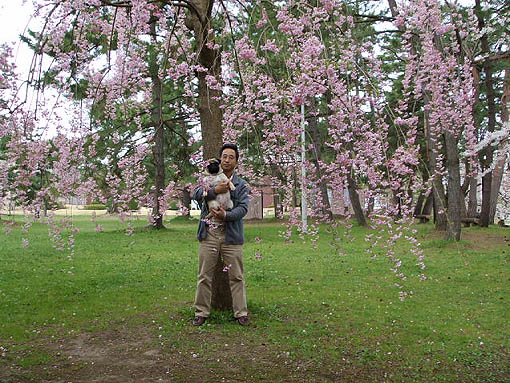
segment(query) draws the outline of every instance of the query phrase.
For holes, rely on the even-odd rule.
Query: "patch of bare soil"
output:
[[[497,233],[488,233],[485,231],[469,230],[463,230],[461,234],[461,239],[468,243],[468,248],[475,250],[493,250],[497,248],[503,248],[508,247],[510,251],[510,229],[508,229],[508,234],[504,235]],[[428,235],[434,239],[444,239],[444,232],[434,231]]]
[[[109,329],[82,333],[75,336],[36,341],[24,357],[31,353],[44,352],[49,354],[51,362],[24,367],[15,362],[16,358],[11,355],[11,363],[0,370],[0,382],[5,383],[22,383],[36,382],[40,383],[149,382],[322,382],[371,382],[380,381],[381,371],[374,368],[362,368],[340,361],[327,368],[316,361],[295,360],[286,350],[279,349],[278,345],[269,343],[250,334],[251,328],[246,329],[246,335],[233,339],[221,331],[221,327],[204,331],[191,327],[185,329],[178,339],[164,339],[162,344],[158,338],[158,331],[154,328],[139,326],[134,328],[121,326]]]
[[[263,332],[257,331],[256,325],[235,333],[223,331],[222,326],[215,324],[205,330],[185,325],[177,335],[159,337],[156,324],[129,326],[123,322],[113,324],[111,328],[53,338],[41,338],[32,342],[31,346],[24,351],[13,352],[0,363],[0,383],[80,383],[181,382],[185,383],[232,382],[312,382],[333,382],[352,383],[392,381],[395,373],[407,382],[420,381],[428,372],[408,370],[406,362],[397,357],[383,362],[371,361],[361,362],[363,350],[335,357],[326,353],[312,359],[305,360],[296,358],[278,344],[264,339]],[[508,374],[499,366],[472,366],[458,365],[457,375],[463,382],[481,382],[485,376],[491,376],[491,382],[507,382]],[[48,357],[30,366],[26,361],[45,353]],[[346,337],[339,337],[329,341],[339,345],[349,341]],[[499,362],[507,364],[509,358],[505,357]]]
[[[510,229],[507,235],[489,234],[485,232],[478,232],[474,230],[469,231],[462,232],[462,239],[470,242],[470,247],[477,250],[483,250],[499,248],[504,247],[510,247]]]

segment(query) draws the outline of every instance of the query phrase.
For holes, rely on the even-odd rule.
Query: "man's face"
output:
[[[236,154],[234,150],[229,148],[227,148],[223,150],[221,157],[221,165],[223,170],[228,173],[229,172],[234,169],[237,165]]]

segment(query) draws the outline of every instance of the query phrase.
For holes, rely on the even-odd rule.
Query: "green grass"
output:
[[[190,326],[196,279],[197,258],[196,223],[180,217],[167,222],[164,231],[146,230],[144,220],[135,221],[135,236],[124,235],[126,225],[113,218],[97,218],[105,230],[97,234],[89,217],[74,217],[74,224],[81,230],[76,236],[75,255],[56,251],[49,240],[47,226],[35,223],[27,235],[31,245],[24,250],[19,226],[9,235],[1,234],[0,265],[0,345],[8,349],[6,357],[0,359],[0,368],[15,365],[36,382],[42,368],[60,361],[49,345],[54,338],[71,338],[81,333],[101,334],[104,330],[121,326],[133,329],[149,328],[155,343],[166,354],[176,351],[188,357],[182,363],[193,364],[194,353],[213,370],[219,371],[226,366],[215,363],[219,354],[237,368],[235,374],[240,381],[335,381],[340,375],[346,381],[375,381],[414,382],[503,382],[509,379],[509,250],[510,231],[499,227],[463,229],[464,240],[458,243],[442,241],[430,225],[417,225],[417,236],[426,252],[426,282],[417,278],[418,271],[404,241],[395,247],[404,262],[403,268],[409,277],[404,286],[414,294],[404,302],[400,302],[390,263],[383,254],[373,260],[366,254],[365,229],[353,227],[354,242],[342,241],[343,257],[330,247],[331,235],[322,232],[316,247],[296,237],[286,245],[279,235],[281,227],[272,222],[247,224],[244,252],[249,310],[253,324],[248,330],[231,321],[231,313],[213,312],[206,325],[198,329]],[[186,381],[186,368],[174,371],[177,381]],[[260,365],[250,362],[252,354],[266,364]],[[237,347],[227,352],[224,344],[233,344]],[[242,350],[241,344],[251,345],[249,353]],[[261,261],[254,256],[258,251],[263,255]]]

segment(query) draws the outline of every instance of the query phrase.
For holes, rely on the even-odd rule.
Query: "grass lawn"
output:
[[[425,249],[428,280],[420,281],[416,276],[419,272],[405,242],[398,244],[396,250],[404,262],[404,269],[409,278],[404,284],[414,294],[404,302],[399,301],[390,262],[382,255],[372,260],[366,252],[365,229],[353,227],[354,242],[340,243],[347,256],[341,256],[330,246],[331,236],[322,232],[316,247],[295,237],[287,245],[279,235],[281,227],[275,222],[247,224],[244,254],[248,302],[252,325],[245,329],[232,320],[231,313],[215,311],[203,327],[191,327],[197,267],[196,221],[190,222],[181,217],[165,222],[166,230],[144,230],[145,220],[135,221],[136,233],[132,237],[124,234],[126,225],[114,218],[98,217],[104,232],[95,233],[90,217],[73,217],[77,229],[74,256],[53,249],[46,225],[34,224],[27,235],[22,233],[19,225],[10,235],[0,234],[0,382],[405,382],[510,382],[509,301],[510,228],[463,228],[463,240],[458,243],[445,242],[431,224],[417,225],[417,237]],[[21,246],[24,235],[30,240],[28,248]]]

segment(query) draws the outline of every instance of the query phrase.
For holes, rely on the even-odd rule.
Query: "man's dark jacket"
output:
[[[231,180],[235,187],[235,190],[229,192],[233,203],[233,209],[226,212],[226,232],[225,243],[230,244],[243,244],[244,240],[243,217],[248,213],[249,199],[249,188],[247,182],[243,179],[234,174]],[[207,203],[204,202],[215,199],[216,195],[214,188],[210,188],[204,197],[204,190],[202,186],[197,186],[193,193],[193,199],[197,201],[201,210],[201,219],[198,228],[197,236],[200,241],[206,238],[207,234],[207,225],[205,221],[206,217],[209,213]]]

